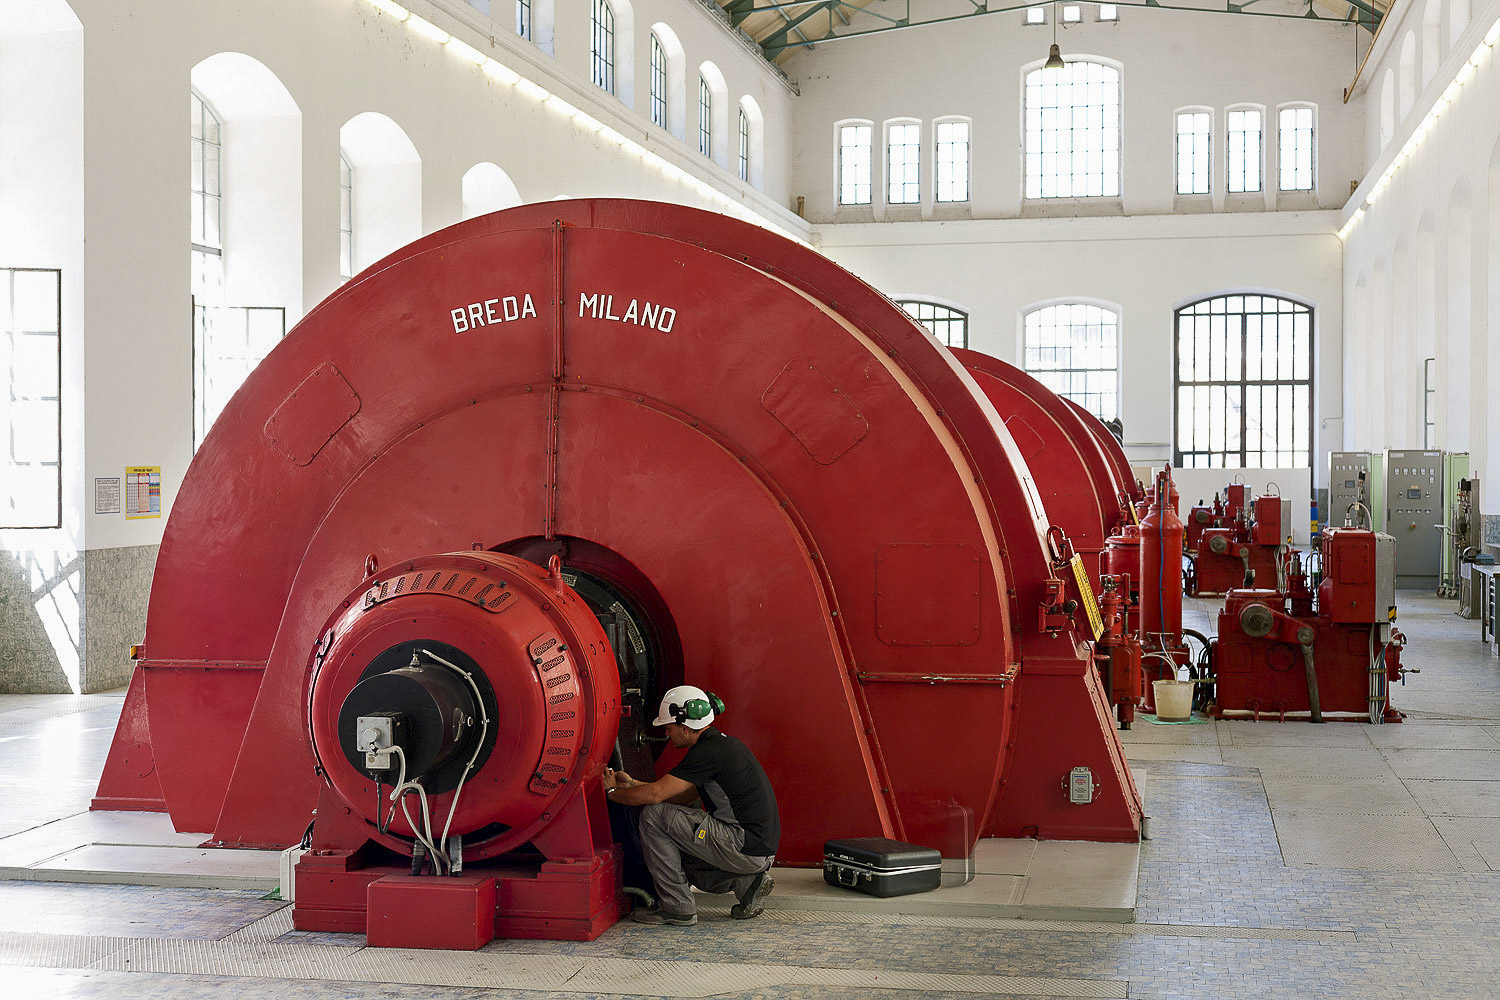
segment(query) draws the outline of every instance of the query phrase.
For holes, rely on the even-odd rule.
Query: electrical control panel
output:
[[[1371,455],[1364,452],[1331,452],[1330,459],[1328,512],[1323,516],[1324,525],[1343,526],[1347,512],[1351,526],[1368,526],[1374,528],[1380,526],[1364,524],[1362,512],[1349,510],[1351,504],[1359,503],[1373,511],[1371,503]]]
[[[1439,576],[1443,537],[1441,529],[1446,505],[1443,480],[1443,454],[1439,451],[1392,450],[1386,453],[1386,532],[1395,539],[1395,586],[1400,587],[1435,587]]]

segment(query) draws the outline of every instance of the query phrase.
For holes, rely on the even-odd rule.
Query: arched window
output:
[[[1023,368],[1049,388],[1085,408],[1103,421],[1115,420],[1119,414],[1119,315],[1113,310],[1085,302],[1064,302],[1034,309],[1024,314]]]
[[[1175,313],[1176,464],[1185,468],[1308,468],[1311,437],[1312,308],[1304,303],[1269,295],[1246,294],[1211,297],[1182,307]]]
[[[1205,194],[1210,193],[1211,160],[1212,111],[1201,108],[1179,110],[1176,114],[1176,177],[1175,190],[1178,195]]]
[[[887,203],[894,205],[919,203],[921,199],[920,166],[921,134],[921,123],[914,120],[894,120],[886,123],[886,147]]]
[[[966,202],[970,200],[970,156],[971,124],[968,119],[937,119],[934,124],[935,172],[935,201],[941,203]]]
[[[1406,33],[1403,39],[1399,59],[1399,120],[1403,121],[1414,106],[1419,87],[1415,31]]]
[[[741,156],[741,178],[759,189],[763,184],[764,154],[764,117],[759,105],[752,96],[746,95],[740,100]]]
[[[898,304],[946,346],[963,348],[967,346],[968,314],[962,310],[925,300],[898,300]]]
[[[470,168],[463,176],[461,184],[463,218],[467,219],[519,205],[523,201],[514,183],[502,168],[491,162],[481,162]]]
[[[668,128],[668,62],[666,53],[658,34],[653,31],[650,37],[650,96],[651,118],[653,124],[663,128]]]
[[[1260,108],[1250,107],[1229,108],[1226,117],[1227,139],[1226,159],[1227,163],[1227,191],[1231,193],[1261,192],[1263,186],[1262,179],[1264,158],[1263,113]]]
[[[1099,62],[1075,61],[1060,69],[1039,68],[1028,73],[1025,79],[1025,198],[1119,197],[1121,149],[1120,70]]]
[[[713,100],[711,88],[706,78],[701,73],[699,78],[698,125],[698,149],[701,154],[712,157],[713,145]]]
[[[1380,145],[1382,149],[1389,143],[1394,134],[1396,115],[1395,73],[1393,69],[1387,68],[1382,78],[1380,98]]]
[[[266,65],[241,52],[217,52],[194,65],[189,73],[192,219],[190,223],[193,367],[193,432],[195,449],[203,440],[220,412],[251,371],[281,339],[287,327],[287,314],[300,315],[304,289],[300,213],[279,211],[274,206],[301,205],[303,123],[300,109],[280,79]],[[332,254],[321,263],[329,286],[336,280]],[[327,184],[324,203],[331,207],[337,190]],[[321,178],[333,181],[331,160]]]
[[[611,94],[615,93],[615,15],[607,0],[593,0],[591,23],[591,73],[594,84]]]
[[[738,176],[740,180],[748,181],[750,165],[750,124],[744,106],[740,107],[738,115]]]
[[[1279,183],[1281,191],[1314,190],[1316,161],[1315,130],[1315,108],[1309,105],[1290,105],[1279,108],[1278,144],[1279,148]]]
[[[191,123],[190,127],[191,171],[191,238],[193,258],[192,293],[196,299],[218,302],[222,299],[222,262],[223,246],[221,233],[222,199],[222,128],[220,119],[213,109],[196,91],[190,93]]]
[[[352,169],[346,156],[341,151],[340,158],[340,276],[343,281],[349,280],[353,274],[353,212]]]
[[[872,197],[872,123],[867,121],[849,121],[838,124],[839,153],[838,158],[838,204],[843,205],[870,205]]]

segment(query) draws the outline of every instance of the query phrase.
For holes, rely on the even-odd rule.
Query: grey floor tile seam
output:
[[[502,989],[530,989],[675,997],[704,997],[757,987],[806,986],[891,989],[989,995],[1000,993],[1034,996],[1128,998],[1129,982],[1102,978],[985,975],[891,969],[857,969],[721,962],[484,952],[462,953],[399,949],[343,948],[330,946],[156,938],[85,938],[73,935],[0,933],[0,964],[121,972],[217,976]]]
[[[1102,921],[1047,920],[1001,917],[954,917],[799,910],[767,909],[760,919],[771,923],[812,924],[894,925],[928,928],[977,929],[1043,935],[1066,933],[1084,933],[1139,937],[1174,937],[1318,941],[1326,943],[1354,940],[1354,932],[1330,928],[1249,927],[1230,925],[1197,925],[1158,923],[1129,923]],[[711,916],[728,916],[728,908],[700,907],[699,913]]]

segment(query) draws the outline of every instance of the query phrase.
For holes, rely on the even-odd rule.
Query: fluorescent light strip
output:
[[[686,183],[703,199],[723,206],[737,217],[783,236],[811,249],[811,244],[740,204],[708,184],[530,80],[391,0],[366,0],[370,5],[399,22],[404,22],[424,37],[451,50],[455,55],[479,67],[489,77],[517,89],[521,94],[571,119],[583,129],[594,132],[606,143],[618,146],[659,170],[667,180]],[[1470,62],[1477,67],[1480,56],[1477,50]],[[1500,20],[1490,34],[1500,36]],[[1487,36],[1486,42],[1492,46],[1493,40]],[[1355,218],[1362,216],[1362,209]]]
[[[1338,232],[1340,240],[1345,240],[1358,222],[1365,217],[1367,209],[1375,204],[1402,165],[1415,154],[1428,135],[1432,133],[1438,120],[1456,99],[1463,86],[1491,55],[1500,37],[1500,19],[1497,19],[1465,63],[1457,71],[1455,78],[1441,94],[1367,195],[1365,201]]]

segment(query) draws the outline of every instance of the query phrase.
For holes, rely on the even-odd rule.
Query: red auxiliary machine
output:
[[[1213,653],[1215,715],[1306,715],[1315,723],[1328,717],[1363,718],[1373,723],[1400,722],[1403,716],[1389,704],[1389,686],[1413,670],[1400,665],[1404,637],[1394,626],[1394,541],[1390,536],[1361,528],[1325,528],[1321,540],[1324,574],[1317,591],[1315,612],[1301,594],[1259,589],[1230,591],[1220,618]]]
[[[1247,488],[1242,484],[1230,484],[1227,493],[1229,501],[1222,505],[1216,496],[1213,507],[1201,506],[1191,509],[1187,523],[1187,550],[1194,566],[1186,590],[1190,596],[1221,595],[1232,589],[1254,586],[1263,589],[1285,590],[1292,551],[1286,539],[1290,533],[1290,504],[1278,496],[1265,496],[1246,502]]]
[[[367,270],[313,310],[249,377],[213,427],[177,493],[158,558],[143,648],[94,807],[167,810],[179,831],[207,831],[218,845],[287,847],[308,832],[309,851],[296,866],[296,927],[368,932],[373,943],[475,947],[490,935],[592,939],[619,917],[625,901],[599,773],[610,760],[645,779],[658,766],[645,722],[663,690],[686,681],[719,693],[729,705],[722,726],[752,745],[776,787],[782,813],[781,864],[819,865],[826,839],[876,834],[969,857],[979,836],[1136,841],[1142,809],[1080,626],[1079,601],[1050,544],[1047,507],[1010,432],[962,364],[889,301],[817,254],[756,227],[692,209],[644,202],[579,200],[520,208],[468,221],[420,240]]]

